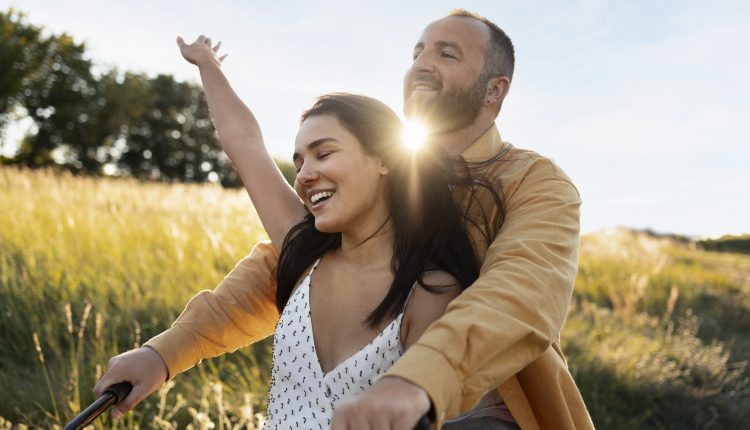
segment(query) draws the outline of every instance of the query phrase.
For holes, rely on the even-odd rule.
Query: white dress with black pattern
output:
[[[317,261],[298,289],[292,295],[282,313],[274,335],[272,376],[270,381],[267,420],[261,430],[280,429],[329,429],[333,410],[339,402],[365,390],[376,382],[395,362],[405,352],[399,337],[403,311],[367,345],[325,374],[321,369],[314,343],[309,301],[310,276],[317,265]]]

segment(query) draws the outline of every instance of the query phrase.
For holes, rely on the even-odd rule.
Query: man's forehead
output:
[[[421,35],[417,45],[421,45],[440,43],[450,43],[465,46],[473,44],[483,49],[489,37],[489,31],[484,23],[473,18],[460,16],[449,16],[434,21],[426,26]]]

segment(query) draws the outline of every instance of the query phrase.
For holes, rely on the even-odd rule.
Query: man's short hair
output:
[[[505,76],[512,81],[515,59],[514,47],[512,42],[505,32],[494,23],[485,17],[473,12],[468,11],[464,9],[454,9],[447,16],[453,16],[471,18],[479,21],[485,24],[490,30],[490,36],[485,53],[485,63],[483,75],[489,77]]]

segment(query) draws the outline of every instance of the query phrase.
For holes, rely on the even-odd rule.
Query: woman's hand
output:
[[[177,36],[177,42],[182,56],[189,62],[199,67],[209,64],[221,65],[221,63],[228,54],[225,54],[219,57],[218,52],[222,42],[218,42],[214,47],[210,38],[201,35],[191,44],[186,44],[181,36]]]
[[[167,378],[168,374],[167,366],[159,354],[153,349],[146,347],[142,347],[118,355],[110,359],[106,372],[97,383],[94,388],[94,392],[97,397],[110,386],[120,382],[127,381],[134,385],[129,395],[114,407],[111,414],[112,418],[117,418],[130,410],[152,393],[158,389]]]

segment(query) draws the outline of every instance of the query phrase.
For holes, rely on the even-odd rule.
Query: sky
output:
[[[90,58],[100,67],[157,74],[162,73],[199,83],[198,69],[182,60],[174,40],[178,34],[191,41],[201,33],[223,42],[222,51],[229,54],[223,67],[231,83],[259,120],[271,154],[290,160],[300,112],[310,106],[317,95],[335,91],[363,93],[383,100],[398,112],[402,111],[402,76],[410,65],[412,49],[425,25],[457,7],[482,13],[510,34],[517,52],[514,80],[497,122],[503,139],[554,159],[575,182],[582,196],[582,230],[586,232],[621,226],[703,237],[750,233],[750,121],[750,1],[504,1],[323,1],[173,1],[12,0],[2,3],[28,13],[28,20],[55,33],[67,32],[86,45]]]

